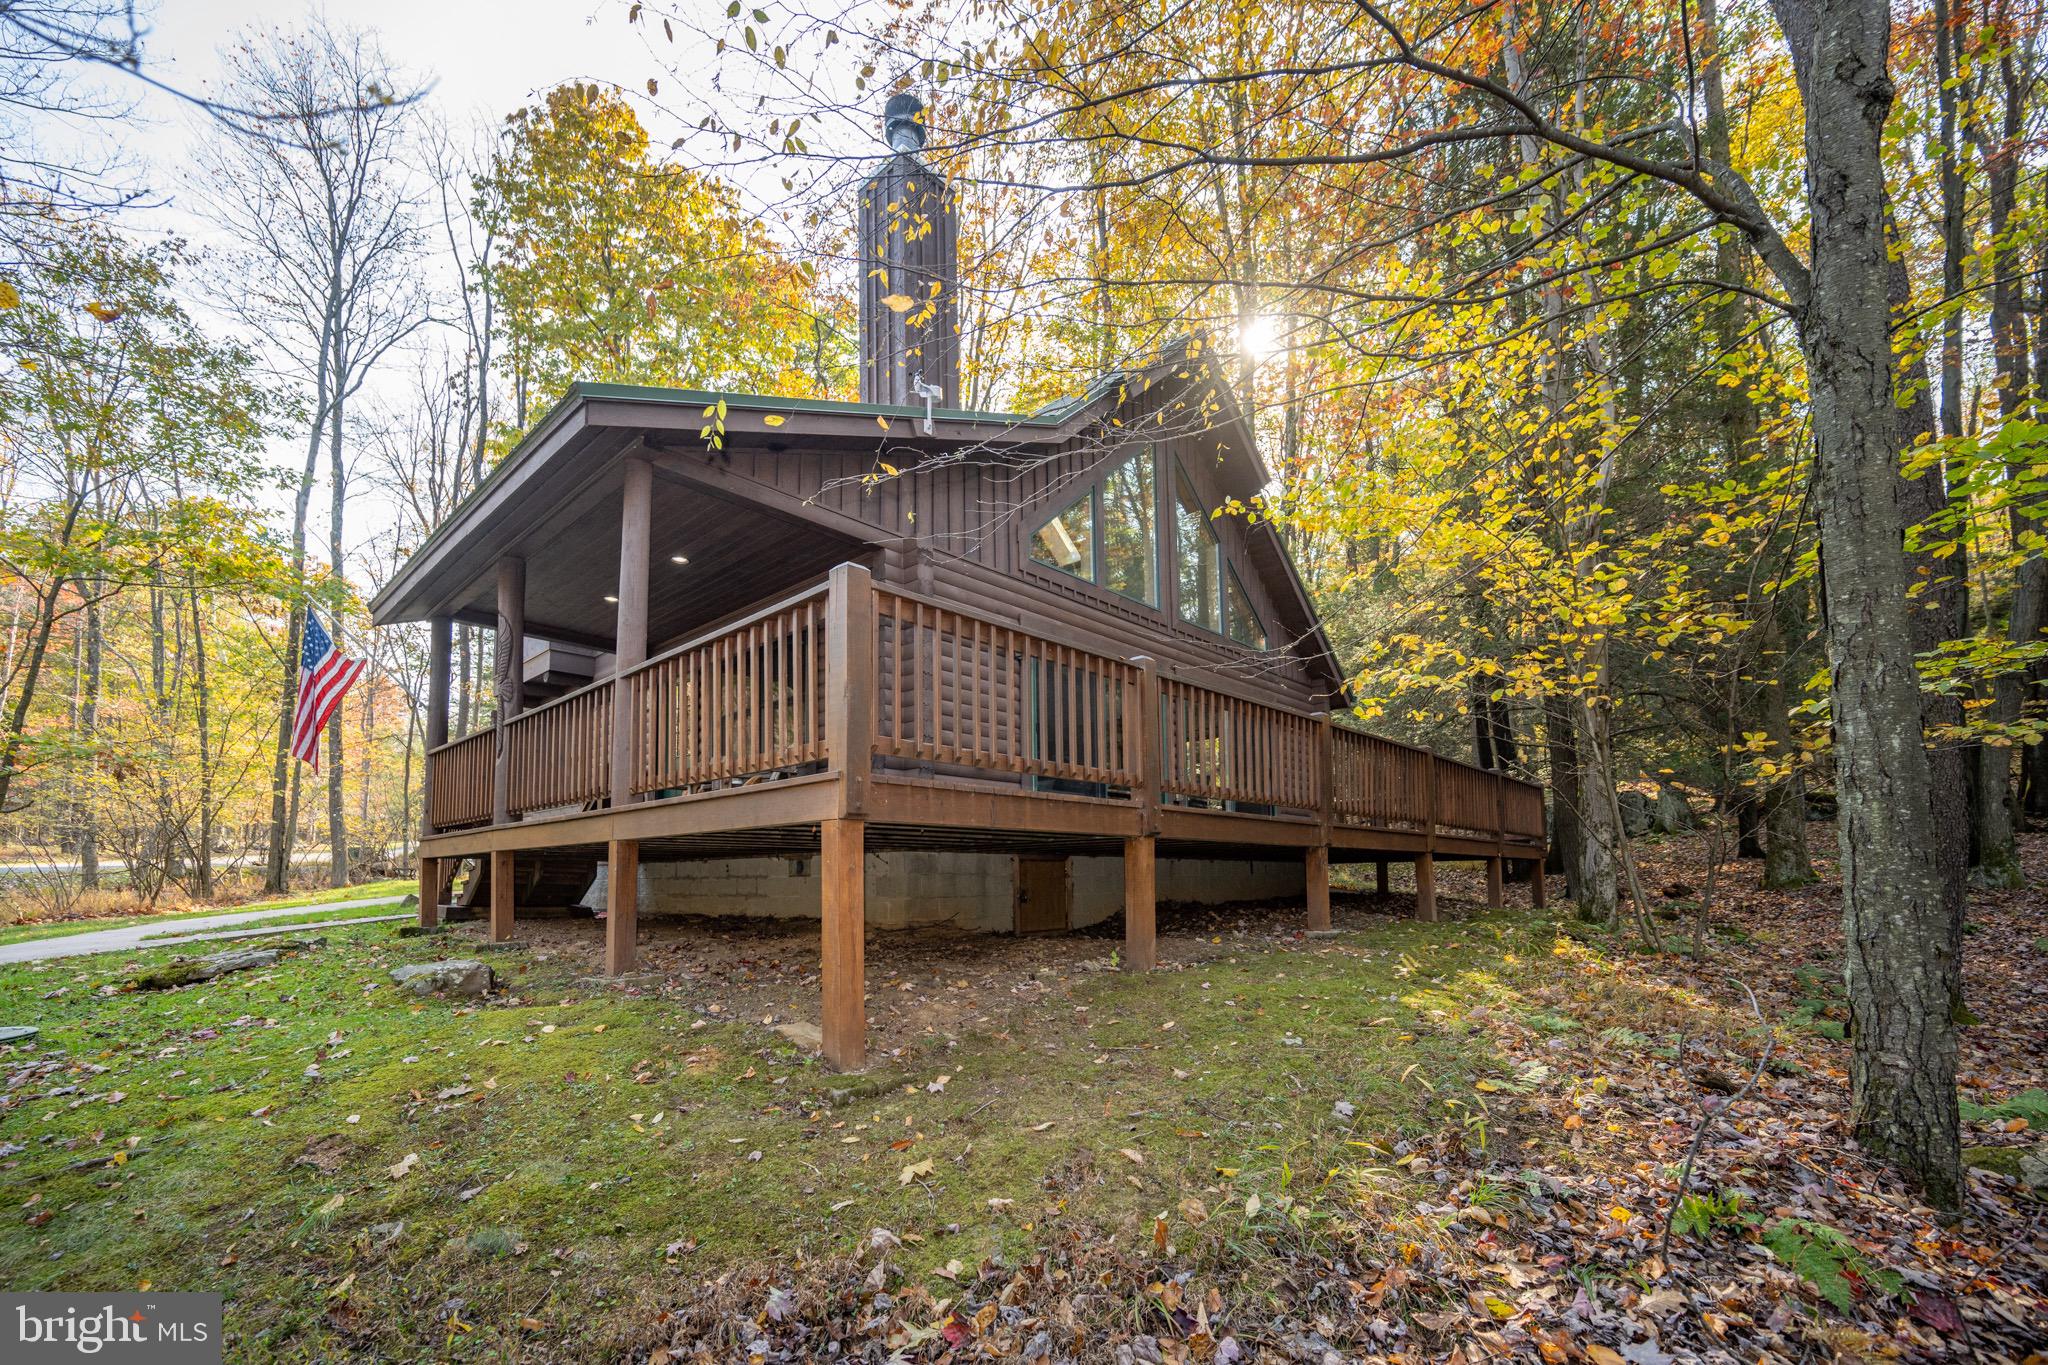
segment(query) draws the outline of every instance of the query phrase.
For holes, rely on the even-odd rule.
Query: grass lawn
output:
[[[0,1021],[41,1024],[39,1040],[0,1049],[0,1283],[12,1290],[205,1289],[226,1294],[229,1360],[791,1361],[869,1359],[1212,1360],[1439,1359],[1477,1339],[1493,1354],[1605,1365],[1632,1358],[1821,1358],[1852,1338],[1891,1356],[1959,1312],[1988,1358],[2024,1359],[2029,1324],[2048,1320],[2048,1205],[2022,1186],[2030,1098],[2045,1081],[2037,906],[2025,893],[1973,902],[1970,999],[2001,1027],[1965,1031],[1971,1197],[1959,1220],[1940,1220],[1847,1142],[1846,1052],[1829,988],[1842,949],[1817,890],[1748,898],[1705,963],[1519,909],[1424,926],[1340,897],[1337,936],[1300,937],[1300,907],[1162,916],[1161,970],[1140,979],[1108,970],[1114,938],[874,934],[868,952],[872,1070],[837,1076],[762,1025],[816,1009],[816,928],[760,922],[646,926],[641,975],[622,984],[596,975],[600,935],[588,920],[521,923],[519,944],[490,948],[475,925],[409,938],[395,924],[343,929],[275,966],[161,994],[121,990],[129,973],[174,949],[0,969]],[[458,954],[492,962],[502,989],[483,1002],[412,999],[388,984],[392,966]],[[1663,1237],[1688,1153],[1688,1224]],[[1660,877],[1698,879],[1679,848],[1661,851]]]
[[[316,907],[340,901],[386,897],[396,899],[417,890],[417,882],[410,878],[382,880],[349,887],[286,896],[271,900],[185,909],[171,912],[36,922],[0,925],[0,944],[126,927],[141,924],[163,924],[170,933],[182,921],[223,914],[301,906]],[[271,923],[297,923],[301,917],[284,917]]]
[[[885,1062],[861,1077],[836,1076],[755,1024],[711,1021],[672,1000],[620,994],[520,950],[483,950],[511,991],[479,1007],[401,997],[384,978],[391,966],[448,952],[446,941],[399,937],[393,924],[345,931],[275,968],[172,992],[99,994],[161,952],[0,972],[0,1017],[42,1023],[40,1045],[0,1052],[22,1083],[5,1129],[22,1149],[0,1171],[13,1225],[0,1235],[0,1282],[12,1288],[207,1288],[228,1293],[231,1357],[251,1360],[324,1358],[367,1343],[473,1359],[515,1354],[600,1355],[630,1346],[679,1277],[852,1253],[879,1227],[905,1240],[897,1259],[919,1277],[1027,1253],[1057,1221],[1145,1238],[1161,1212],[1183,1234],[1199,1206],[1218,1245],[1304,1216],[1296,1199],[1392,1166],[1392,1143],[1470,1111],[1474,1080],[1496,1070],[1476,1035],[1444,1017],[1445,992],[1492,991],[1503,956],[1547,951],[1549,930],[1523,917],[1474,927],[1393,924],[1299,947],[1252,951],[1140,980],[1105,971],[908,1066]]]

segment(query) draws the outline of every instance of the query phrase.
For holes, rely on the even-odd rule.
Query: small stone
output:
[[[798,1046],[812,1052],[820,1051],[822,1047],[822,1032],[818,1025],[802,1021],[793,1021],[773,1026],[773,1031]]]
[[[227,973],[275,965],[280,960],[280,951],[275,948],[231,950],[196,959],[182,959],[137,973],[132,980],[135,988],[145,990],[166,989],[210,980]]]
[[[412,964],[390,970],[390,978],[400,989],[419,996],[443,993],[459,997],[475,998],[488,994],[494,987],[494,973],[488,965],[469,959],[450,959],[422,964]]]

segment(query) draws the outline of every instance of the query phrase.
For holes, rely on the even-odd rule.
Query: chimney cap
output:
[[[923,115],[926,107],[917,96],[907,93],[900,93],[889,97],[884,109],[884,138],[889,147],[895,152],[914,155],[925,147],[926,131]]]

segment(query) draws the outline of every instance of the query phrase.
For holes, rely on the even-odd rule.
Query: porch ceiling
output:
[[[653,485],[648,638],[652,650],[820,575],[859,552],[860,541],[713,490],[658,473]],[[621,478],[615,467],[524,529],[504,550],[526,560],[526,635],[610,649],[615,633],[615,604],[604,600],[616,592],[619,561]],[[448,609],[458,619],[491,626],[496,620],[495,563],[484,565]]]

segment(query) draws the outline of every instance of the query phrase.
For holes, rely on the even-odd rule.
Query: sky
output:
[[[495,0],[489,4],[443,0],[338,0],[323,7],[297,0],[161,0],[147,20],[143,69],[150,77],[183,92],[206,93],[221,74],[220,50],[236,33],[251,27],[293,27],[323,11],[331,21],[380,33],[386,52],[433,83],[428,100],[452,124],[489,126],[552,85],[577,78],[616,83],[631,89],[657,70],[640,34],[626,23],[626,0]],[[122,220],[142,234],[175,233],[202,250],[222,243],[222,237],[204,218],[203,186],[190,186],[183,177],[194,138],[217,135],[202,115],[175,97],[108,71],[95,79],[105,94],[130,104],[135,117],[110,125],[86,125],[72,131],[79,139],[112,138],[127,162],[121,179],[143,197]],[[356,546],[390,526],[391,510],[366,489],[359,500],[352,484],[350,538]],[[407,355],[400,351],[363,393],[364,406],[399,398],[410,386]],[[303,434],[278,432],[270,456],[281,469],[294,469],[303,457]],[[265,509],[274,516],[285,514],[290,495],[278,489]],[[327,500],[324,477],[314,501],[317,513]],[[317,543],[326,518],[320,512],[312,529]]]

